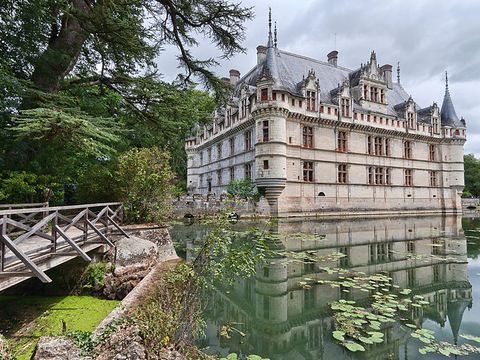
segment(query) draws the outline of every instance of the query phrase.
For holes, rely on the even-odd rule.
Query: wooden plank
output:
[[[94,224],[89,220],[87,219],[86,221],[89,226],[94,230],[101,239],[111,247],[113,247],[114,246],[112,242],[108,239],[106,237],[100,230],[96,228]]]
[[[0,278],[19,277],[30,277],[34,275],[33,272],[19,272],[11,271],[13,272],[8,271],[6,272],[0,272]]]
[[[46,207],[42,208],[24,209],[0,210],[0,216],[13,214],[24,214],[34,212],[45,212],[60,211],[79,210],[83,210],[87,208],[96,208],[110,206],[117,206],[123,204],[120,202],[115,202],[111,203],[98,203],[78,205],[68,206]]]
[[[110,216],[108,216],[109,221],[125,236],[128,238],[130,238],[130,237]]]
[[[31,230],[31,227],[27,225],[21,223],[11,219],[8,219],[7,222],[8,223],[14,226],[23,230],[27,231]],[[43,232],[39,231],[38,231],[33,234],[49,240],[54,240],[53,236]]]
[[[37,265],[26,256],[7,235],[3,234],[0,236],[0,240],[26,265],[42,282],[46,283],[53,282],[41,269],[37,267]]]
[[[46,217],[41,220],[31,228],[31,230],[22,235],[18,237],[14,240],[16,243],[20,243],[34,234],[43,227],[51,220],[55,217],[55,213],[52,213]]]
[[[57,225],[55,225],[55,228],[58,233],[74,250],[86,261],[91,261],[91,259],[75,242]]]

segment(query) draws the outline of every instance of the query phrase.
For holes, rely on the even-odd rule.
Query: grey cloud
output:
[[[465,147],[466,153],[480,154],[480,124],[477,119],[480,109],[478,94],[480,87],[480,26],[478,18],[480,11],[480,2],[476,0],[452,1],[446,0],[364,0],[360,1],[344,0],[305,0],[293,2],[289,0],[276,0],[266,1],[243,0],[244,6],[255,6],[256,18],[248,24],[245,42],[246,54],[239,54],[228,61],[220,60],[220,64],[215,70],[219,76],[228,76],[228,69],[235,68],[244,74],[253,67],[256,61],[256,46],[267,41],[268,7],[272,6],[272,14],[277,23],[280,48],[289,51],[324,60],[327,53],[333,49],[335,32],[340,65],[353,69],[368,61],[371,50],[375,50],[380,63],[389,63],[395,66],[398,60],[401,64],[401,80],[404,87],[422,107],[435,102],[441,105],[444,93],[444,71],[449,70],[450,90],[458,115],[464,116],[467,122],[469,136]],[[168,47],[158,60],[166,80],[172,80],[179,71],[175,58],[176,52]],[[204,58],[218,55],[218,51],[207,41],[202,41],[201,46],[193,51],[198,56]]]

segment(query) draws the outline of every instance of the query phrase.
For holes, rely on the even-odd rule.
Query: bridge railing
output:
[[[52,281],[39,267],[39,263],[55,256],[79,256],[88,261],[92,260],[84,250],[86,245],[95,244],[105,244],[114,246],[109,237],[114,229],[129,237],[120,227],[123,219],[123,203],[105,203],[52,207],[44,206],[32,208],[12,208],[5,210],[0,209],[0,278],[5,277],[30,277],[34,275],[44,282]]]

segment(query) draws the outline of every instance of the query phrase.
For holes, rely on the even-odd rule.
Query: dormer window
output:
[[[343,98],[342,101],[342,107],[341,109],[342,113],[342,117],[350,117],[350,113],[349,115],[350,109],[350,100],[347,98]]]
[[[316,101],[315,103],[316,97],[316,92],[312,91],[307,91],[306,104],[307,102],[306,109],[310,111],[315,111],[316,109]]]
[[[407,115],[407,124],[408,128],[413,128],[415,127],[414,120],[414,114],[412,112],[408,112]]]
[[[371,87],[370,90],[370,100],[374,102],[378,102],[378,88],[376,87]]]
[[[276,94],[277,96],[276,92],[272,92],[272,100],[276,100]]]
[[[268,99],[268,88],[265,88],[261,89],[261,101],[267,101]]]
[[[437,117],[433,117],[432,121],[433,127],[433,133],[435,134],[439,134],[438,118]]]
[[[366,101],[368,98],[368,86],[366,85],[364,85],[364,95],[363,97]]]
[[[381,103],[385,103],[385,93],[384,89],[381,89],[380,92],[380,99]]]
[[[247,103],[247,98],[246,98],[241,101],[241,117],[243,118],[247,116],[247,108],[248,110]]]

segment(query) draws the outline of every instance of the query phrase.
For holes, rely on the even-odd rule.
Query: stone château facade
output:
[[[359,211],[375,213],[422,212],[461,212],[460,198],[464,185],[463,162],[463,146],[466,140],[466,122],[457,117],[449,92],[447,79],[445,95],[441,109],[435,104],[422,108],[408,94],[400,83],[400,72],[398,67],[396,83],[392,79],[392,65],[378,65],[375,52],[371,53],[369,61],[353,71],[338,65],[338,51],[332,51],[325,62],[280,50],[277,46],[276,31],[273,39],[270,20],[267,46],[257,47],[257,65],[241,78],[238,70],[231,70],[229,81],[234,88],[233,96],[227,105],[217,109],[212,123],[197,131],[195,135],[185,141],[188,160],[188,188],[194,194],[224,193],[226,184],[235,179],[250,178],[269,202],[267,211],[274,215],[315,214],[327,212],[349,213]]]

